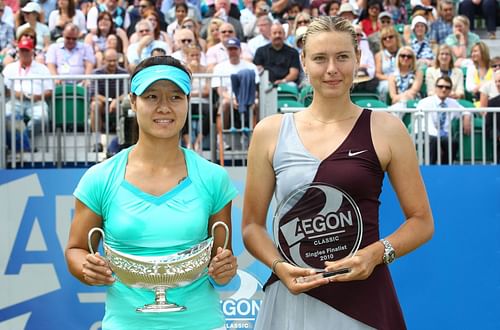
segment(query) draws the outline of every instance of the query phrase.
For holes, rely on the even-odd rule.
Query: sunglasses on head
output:
[[[436,85],[436,88],[442,89],[451,90],[451,86],[449,85]]]

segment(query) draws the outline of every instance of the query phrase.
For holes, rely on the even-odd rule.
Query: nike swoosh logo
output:
[[[356,156],[365,152],[369,150],[365,150],[354,152],[353,152],[350,150],[349,149],[348,156],[351,157]]]
[[[195,197],[195,198],[188,199],[184,199],[182,202],[185,204],[187,204],[197,199],[199,197]]]

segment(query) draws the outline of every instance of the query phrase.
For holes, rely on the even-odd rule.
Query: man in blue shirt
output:
[[[454,5],[452,0],[445,0],[440,2],[439,1],[438,9],[439,15],[438,19],[431,24],[430,33],[430,38],[431,44],[433,48],[443,44],[447,36],[452,33],[452,22],[454,14]]]

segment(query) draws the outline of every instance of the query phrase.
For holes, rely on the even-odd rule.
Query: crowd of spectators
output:
[[[269,70],[271,83],[277,84],[307,85],[307,79],[300,67],[301,39],[313,17],[320,15],[340,15],[354,24],[362,52],[357,91],[377,92],[388,105],[401,106],[404,102],[434,95],[437,78],[449,76],[453,84],[449,97],[456,99],[467,98],[481,106],[487,106],[488,100],[498,95],[493,72],[499,69],[499,57],[492,56],[487,46],[475,32],[478,18],[483,16],[488,39],[496,38],[497,0],[414,0],[410,1],[392,0],[126,0],[48,0],[26,1],[0,0],[0,61],[5,70],[14,63],[22,68],[19,73],[29,72],[21,62],[23,50],[18,46],[31,39],[34,48],[29,50],[35,62],[46,67],[51,74],[66,75],[114,72],[132,72],[140,61],[157,53],[171,55],[188,64],[195,72],[212,73],[244,69]],[[206,96],[208,85],[220,98],[219,111],[227,111],[228,89],[225,83],[200,84],[199,97]],[[102,112],[103,104],[107,101],[96,95],[91,100]],[[93,129],[98,129],[102,125],[97,121]]]

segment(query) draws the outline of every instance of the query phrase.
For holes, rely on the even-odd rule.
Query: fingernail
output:
[[[108,270],[105,272],[109,275],[112,274],[112,271]]]

